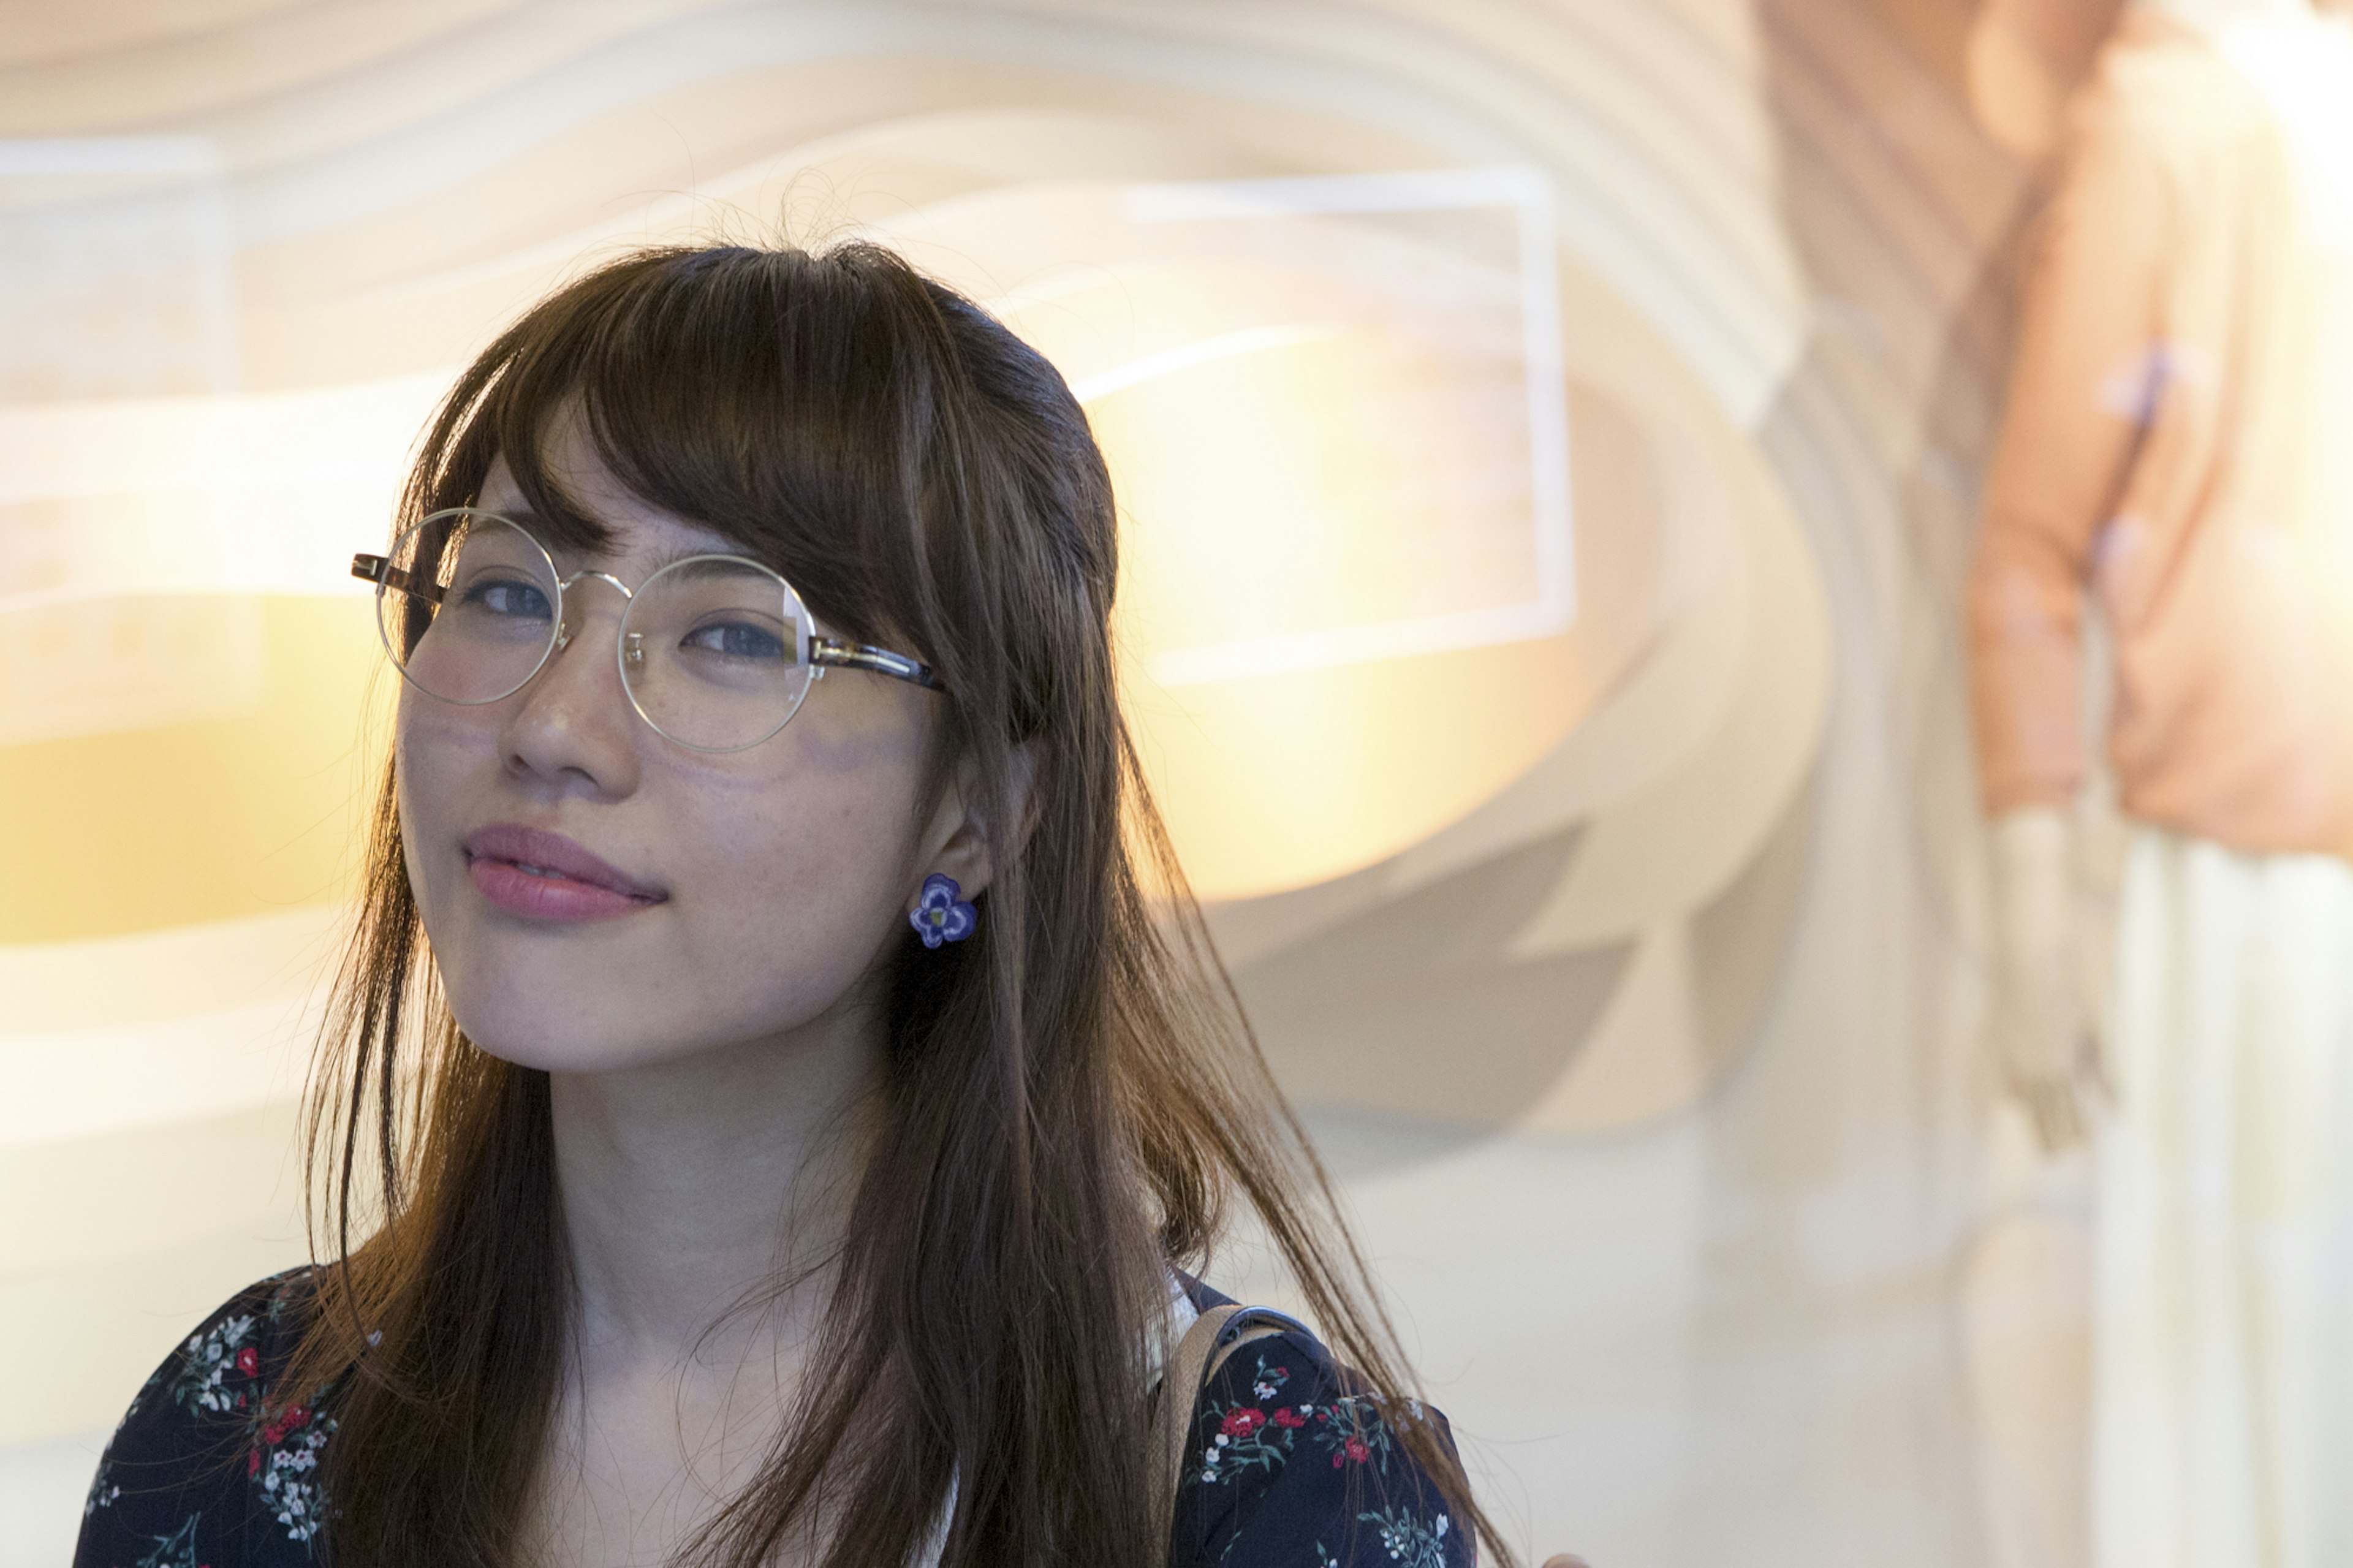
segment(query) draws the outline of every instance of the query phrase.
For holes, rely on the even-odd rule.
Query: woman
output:
[[[391,776],[378,811],[364,914],[313,1090],[311,1173],[343,1260],[257,1283],[201,1325],[142,1390],[99,1468],[79,1564],[573,1564],[1461,1563],[1484,1529],[1438,1414],[1413,1403],[1327,1191],[1229,1003],[1142,786],[1113,696],[1113,499],[1083,416],[1053,368],[977,308],[876,247],[649,250],[560,289],[493,343],[450,393],[412,476],[393,553],[362,557],[403,682]],[[1174,1512],[1149,1459],[1160,1369],[1190,1321],[1224,1300],[1184,1273],[1216,1240],[1229,1194],[1244,1198],[1356,1373],[1295,1324],[1246,1344],[1194,1389]]]

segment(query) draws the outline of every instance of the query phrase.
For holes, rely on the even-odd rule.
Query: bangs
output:
[[[611,531],[585,510],[547,460],[556,422],[576,409],[594,449],[616,480],[644,501],[718,533],[788,578],[821,618],[857,638],[914,631],[900,586],[919,546],[921,481],[944,357],[909,350],[942,337],[928,300],[910,297],[900,268],[878,276],[849,247],[823,256],[736,249],[651,252],[603,270],[552,297],[522,319],[483,358],[484,383],[439,444],[449,455],[434,507],[473,503],[494,459],[504,458],[548,544],[588,552],[609,546]]]

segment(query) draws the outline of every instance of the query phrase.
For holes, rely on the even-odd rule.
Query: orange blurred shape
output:
[[[2121,0],[1985,0],[1968,34],[1966,67],[1969,103],[1980,124],[2007,149],[2030,161],[2039,161],[2054,148],[2066,98],[2084,75],[2121,7]]]

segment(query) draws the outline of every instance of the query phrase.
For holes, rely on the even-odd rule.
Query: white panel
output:
[[[0,1448],[0,1568],[59,1568],[70,1559],[82,1516],[82,1504],[109,1432],[102,1428],[63,1438]]]

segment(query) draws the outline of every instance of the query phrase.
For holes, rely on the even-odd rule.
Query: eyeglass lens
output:
[[[733,751],[754,744],[778,731],[797,709],[810,682],[806,612],[785,580],[754,563],[729,557],[699,557],[670,564],[647,580],[628,602],[618,627],[621,676],[630,700],[648,722],[670,739],[699,751]],[[377,600],[385,645],[411,683],[433,697],[470,706],[496,701],[522,689],[549,658],[565,632],[556,616],[565,596],[545,551],[518,525],[489,512],[438,514],[405,534],[396,546]],[[586,633],[582,616],[594,591],[582,583],[565,611],[571,640]]]

